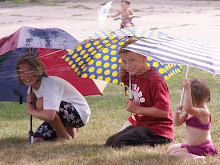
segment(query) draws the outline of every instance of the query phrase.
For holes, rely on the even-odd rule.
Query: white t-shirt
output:
[[[71,103],[75,108],[79,114],[84,124],[86,124],[88,121],[91,113],[90,109],[86,100],[80,92],[73,86],[70,83],[63,79],[59,77],[54,76],[51,76],[47,77],[42,77],[41,82],[40,88],[37,90],[32,89],[37,98],[43,97],[43,109],[46,110],[54,110],[59,111],[59,109],[61,101],[63,101]],[[27,90],[30,91],[30,89]]]

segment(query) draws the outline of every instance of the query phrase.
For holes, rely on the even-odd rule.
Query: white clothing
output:
[[[63,101],[71,103],[75,108],[79,114],[84,124],[86,124],[88,121],[91,113],[90,109],[86,100],[80,92],[73,86],[70,83],[63,79],[59,77],[54,76],[50,76],[48,77],[42,77],[40,86],[38,90],[33,90],[37,98],[43,97],[43,109],[46,110],[54,110],[59,111],[59,109],[61,101]],[[30,90],[30,86],[28,90],[29,92]]]

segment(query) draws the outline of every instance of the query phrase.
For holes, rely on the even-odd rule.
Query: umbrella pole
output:
[[[30,126],[29,137],[28,141],[29,139],[29,143],[33,143],[33,137],[32,124],[32,115],[30,115]]]
[[[182,105],[182,103],[184,92],[184,88],[183,88],[180,101],[180,105]],[[185,78],[185,80],[188,76],[189,65],[187,65],[187,68]],[[177,112],[181,114],[183,112],[181,110],[177,110]]]
[[[29,138],[28,139],[29,143],[33,143],[33,137],[32,124],[32,115],[30,115],[30,125]],[[31,88],[31,94],[32,92],[32,86]]]
[[[132,99],[131,88],[131,75],[129,73],[129,98]]]
[[[132,88],[131,85],[132,87],[131,80],[131,75],[129,73],[129,99],[132,99],[131,88]],[[131,115],[132,117],[132,112]]]

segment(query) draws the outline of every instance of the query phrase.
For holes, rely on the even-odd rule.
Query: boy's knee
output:
[[[121,142],[117,141],[113,141],[112,146],[112,148],[121,148],[123,145]]]
[[[106,140],[106,144],[104,145],[108,146],[112,146],[112,143],[114,139],[111,137],[110,137]]]
[[[123,142],[120,138],[117,138],[113,140],[112,144],[112,148],[121,148],[123,145],[127,145],[124,143]]]
[[[106,146],[112,146],[112,148],[117,148],[121,147],[121,144],[119,140],[117,139],[119,138],[111,137],[109,138],[108,138],[106,142]]]

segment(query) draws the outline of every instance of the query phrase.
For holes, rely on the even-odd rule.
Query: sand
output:
[[[142,18],[133,19],[136,26],[142,29],[149,30],[154,29],[158,31],[163,32],[173,37],[188,38],[200,41],[214,46],[220,49],[220,1],[204,1],[182,0],[131,0],[131,7],[136,15],[140,16]],[[119,28],[120,21],[115,21],[111,18],[106,20],[102,28],[99,27],[97,19],[97,11],[101,8],[103,4],[109,2],[108,0],[93,0],[87,1],[83,0],[79,1],[74,0],[70,1],[61,0],[57,3],[46,3],[50,6],[37,3],[23,4],[0,3],[0,38],[9,35],[18,29],[23,26],[29,26],[39,28],[49,28],[53,27],[62,29],[68,32],[73,36],[80,41],[97,31],[101,29],[114,29]],[[120,0],[114,0],[111,8],[110,13],[115,13],[120,7]]]

